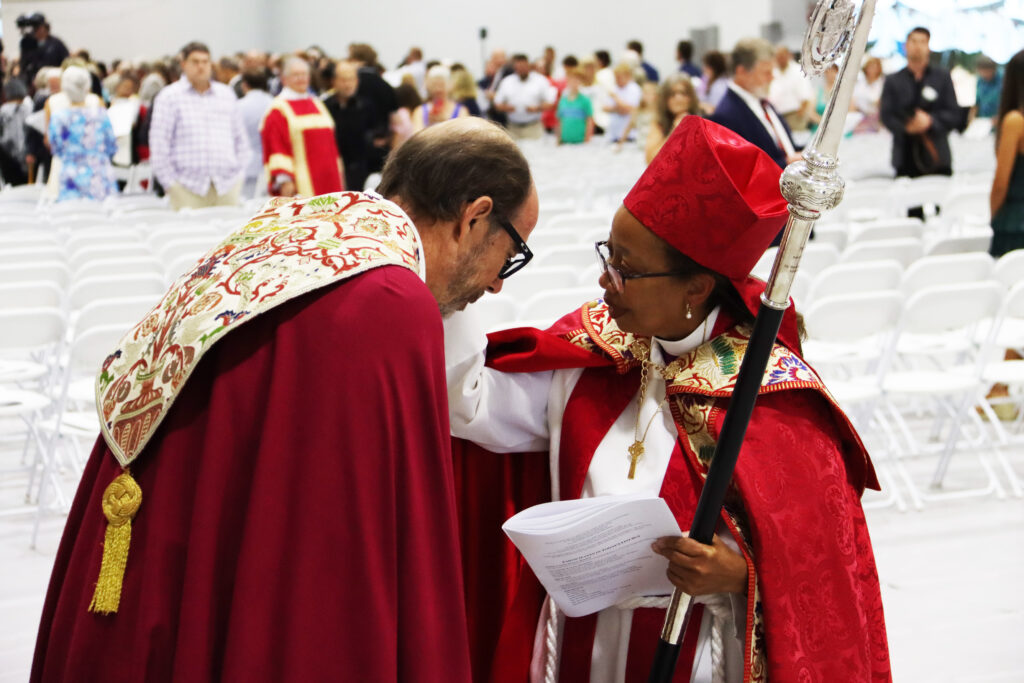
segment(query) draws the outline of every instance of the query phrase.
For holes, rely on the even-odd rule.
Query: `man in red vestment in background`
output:
[[[505,132],[482,119],[466,118],[434,126],[407,141],[384,170],[380,194],[342,193],[305,200],[275,199],[242,228],[214,247],[118,345],[104,363],[96,384],[103,433],[92,452],[69,516],[44,605],[31,681],[380,681],[469,682],[470,666],[451,461],[441,317],[500,287],[502,279],[528,258],[523,242],[537,222],[537,199],[526,160]]]
[[[261,134],[264,162],[267,171],[269,186],[268,191],[273,196],[302,196],[306,197],[344,190],[342,163],[336,144],[333,119],[320,99],[310,94],[310,65],[300,57],[292,57],[285,63],[282,73],[283,91],[274,100],[261,125]]]

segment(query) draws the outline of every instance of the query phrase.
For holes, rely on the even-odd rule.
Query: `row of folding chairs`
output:
[[[1024,386],[1024,366],[1021,361],[1003,361],[1003,350],[1024,348],[1024,281],[1018,281],[1008,289],[1003,282],[987,281],[926,286],[911,294],[895,289],[826,296],[815,301],[805,312],[808,339],[804,348],[807,359],[819,370],[840,405],[844,407],[863,433],[876,437],[890,475],[888,483],[898,506],[906,503],[899,491],[902,487],[913,506],[920,509],[926,502],[976,495],[1006,496],[1007,486],[1015,496],[1024,495],[1020,479],[1003,449],[1014,440],[1021,443],[1019,419],[1015,434],[1000,423],[985,395],[992,384],[1005,383],[1016,388],[1004,401],[1020,403]],[[953,458],[972,454],[977,465],[967,473],[967,478],[981,477],[980,485],[947,488],[946,480]],[[927,485],[911,473],[913,463],[923,460],[933,465]]]

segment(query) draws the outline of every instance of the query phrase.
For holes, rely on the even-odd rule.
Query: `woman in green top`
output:
[[[589,141],[593,133],[593,108],[590,99],[579,91],[582,80],[582,74],[578,68],[571,68],[566,70],[566,86],[560,99],[557,109],[558,124],[556,130],[556,136],[559,144],[577,144]]]
[[[1003,90],[995,126],[997,133],[997,164],[990,195],[991,225],[994,232],[990,252],[996,258],[1009,251],[1024,248],[1024,163],[1021,158],[1024,153],[1024,50],[1011,57],[1006,67],[1003,82]]]

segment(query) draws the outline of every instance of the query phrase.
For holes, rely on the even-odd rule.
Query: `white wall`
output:
[[[689,36],[689,30],[719,24],[720,46],[727,51],[738,38],[759,34],[761,25],[771,20],[773,0],[649,0],[634,5],[617,0],[520,0],[514,3],[482,3],[478,0],[376,0],[358,3],[351,0],[0,0],[5,40],[9,54],[17,51],[17,33],[14,22],[16,15],[39,10],[45,13],[55,33],[72,49],[87,47],[96,59],[152,57],[172,53],[193,38],[208,43],[215,56],[255,46],[281,52],[320,43],[330,54],[341,54],[351,41],[367,42],[375,46],[385,66],[393,67],[412,44],[422,47],[428,58],[448,57],[465,63],[473,72],[480,69],[479,27],[488,27],[487,46],[538,56],[544,45],[554,44],[560,57],[568,53],[581,55],[603,47],[615,55],[624,49],[626,40],[637,38],[644,42],[646,58],[662,70],[674,68],[675,42]]]

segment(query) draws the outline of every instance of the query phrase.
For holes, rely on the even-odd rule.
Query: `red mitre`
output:
[[[767,154],[728,129],[697,116],[687,116],[680,123],[624,200],[625,208],[646,227],[694,261],[737,282],[744,281],[786,222],[788,210],[779,188],[780,169]]]

